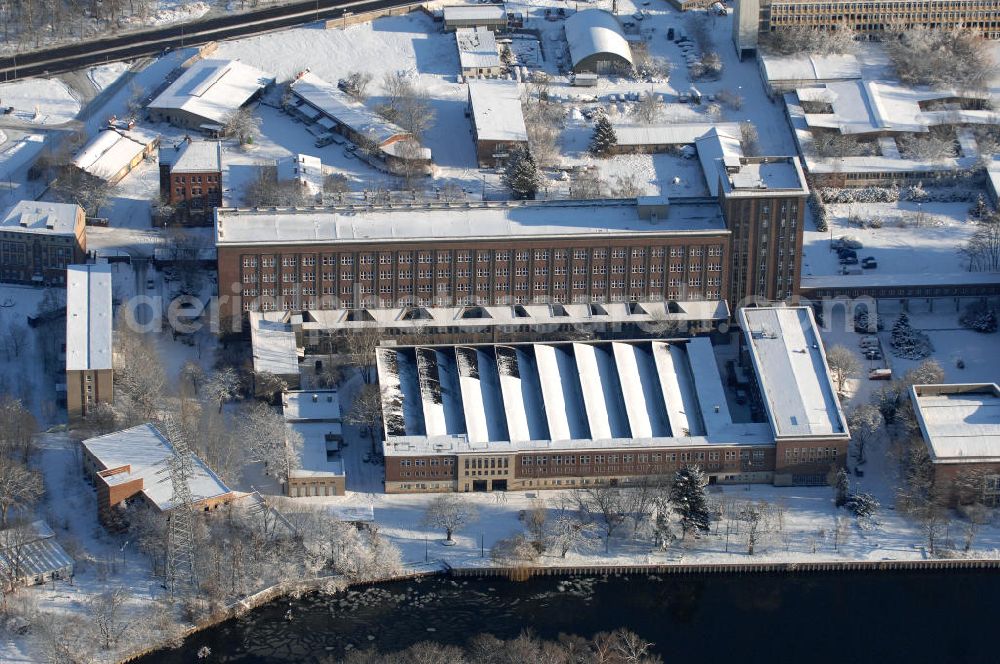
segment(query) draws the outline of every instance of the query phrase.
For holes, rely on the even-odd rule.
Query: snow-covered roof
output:
[[[604,199],[581,201],[514,201],[452,204],[440,203],[385,207],[339,206],[318,208],[216,209],[216,241],[219,246],[230,245],[324,243],[343,243],[473,238],[493,238],[566,236],[665,235],[717,233],[726,231],[719,206],[713,201],[671,204],[668,217],[656,223],[640,218],[635,200]]]
[[[282,396],[283,415],[288,428],[302,437],[302,444],[299,456],[299,467],[290,473],[290,477],[295,478],[318,477],[344,474],[344,466],[339,451],[343,435],[339,397],[336,390],[285,391]]]
[[[476,79],[468,81],[470,105],[478,139],[485,140],[527,143],[528,138],[521,103],[521,86],[517,81]]]
[[[156,134],[139,129],[125,131],[114,128],[108,128],[102,131],[77,154],[72,163],[80,169],[96,177],[106,180],[113,178],[123,169],[127,167],[136,157],[152,147],[159,140]]]
[[[112,368],[112,333],[113,323],[112,296],[112,273],[110,264],[95,265],[71,265],[67,267],[66,360],[66,371],[104,370]]]
[[[718,362],[707,337],[683,341],[630,341],[526,343],[496,345],[381,347],[376,354],[385,421],[387,454],[450,453],[465,451],[511,452],[520,450],[599,448],[606,445],[639,447],[725,444],[769,444],[775,441],[767,425],[732,422]]]
[[[446,23],[454,21],[502,21],[506,19],[506,8],[502,5],[490,4],[482,6],[470,5],[447,6],[443,8],[443,15]]]
[[[7,232],[23,232],[42,233],[62,235],[74,235],[79,208],[76,204],[23,200],[10,207],[0,222],[0,230]]]
[[[1000,462],[1000,387],[995,383],[979,384],[915,385],[911,387],[911,397],[920,427],[932,461],[938,463]]]
[[[161,165],[170,165],[170,173],[189,173],[222,172],[222,146],[221,141],[194,141],[186,139],[174,146],[161,146],[159,153],[159,161]]]
[[[713,197],[717,196],[721,181],[727,178],[727,166],[736,166],[743,155],[740,139],[740,131],[738,125],[734,127],[730,124],[711,128],[704,134],[696,138],[695,143],[700,164],[710,193]]]
[[[290,88],[293,94],[333,120],[348,127],[358,134],[371,138],[377,145],[381,146],[395,139],[409,137],[408,133],[400,127],[385,120],[364,105],[354,100],[332,84],[310,72],[306,72],[292,82]]]
[[[31,523],[0,530],[0,573],[6,578],[22,579],[40,576],[72,568],[74,561],[54,538],[54,533],[45,520],[38,520]]]
[[[994,200],[1000,199],[1000,158],[996,157],[989,163],[987,170],[988,185],[991,189]]]
[[[176,109],[218,124],[224,124],[232,113],[248,101],[260,90],[274,81],[274,76],[237,61],[216,59],[198,60],[150,103],[148,108],[161,111]]]
[[[166,470],[167,460],[175,455],[173,446],[153,424],[144,424],[132,428],[84,440],[82,444],[108,472],[124,469],[120,472],[98,473],[110,487],[141,479],[142,485],[141,492],[161,511],[172,510],[172,487]],[[191,453],[192,471],[188,481],[192,497],[195,502],[226,495],[232,492],[215,473],[198,457]]]
[[[720,123],[715,125],[708,123],[683,123],[658,125],[636,124],[614,124],[618,146],[670,145],[694,145],[698,139],[710,134],[713,130],[725,134],[737,137],[737,145],[740,132],[738,123]]]
[[[571,59],[574,67],[586,58],[600,54],[611,54],[632,63],[632,55],[628,41],[617,18],[609,12],[599,9],[588,9],[572,14],[565,22],[565,32],[569,46]]]
[[[809,307],[749,307],[740,309],[741,324],[769,420],[777,438],[849,438],[842,411],[829,375],[824,349]]]
[[[323,167],[321,159],[314,156],[302,154],[297,154],[285,158],[279,159],[277,163],[277,176],[279,180],[293,180],[298,182],[309,194],[314,195],[321,193],[323,188]]]
[[[493,31],[483,27],[475,27],[473,28],[461,28],[455,31],[455,38],[462,69],[484,69],[499,68],[501,64],[496,39]]]
[[[766,79],[772,84],[784,82],[827,82],[857,79],[862,77],[861,64],[856,56],[849,54],[828,54],[806,53],[791,55],[781,55],[759,50],[758,54]]]
[[[254,372],[265,372],[280,376],[289,375],[297,375],[299,371],[298,353],[295,335],[290,326],[282,322],[268,320],[256,313],[249,315]]]

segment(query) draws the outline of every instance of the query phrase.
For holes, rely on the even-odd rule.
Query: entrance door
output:
[[[504,479],[491,480],[491,491],[507,491],[507,487],[508,481]]]
[[[473,480],[473,492],[487,492],[487,480]]]

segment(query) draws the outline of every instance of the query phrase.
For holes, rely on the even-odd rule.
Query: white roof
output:
[[[617,18],[609,12],[599,9],[588,9],[573,14],[565,21],[565,31],[570,51],[571,59],[574,66],[590,56],[601,53],[616,55],[631,63],[632,57],[630,47]]]
[[[995,157],[993,161],[991,161],[987,169],[988,182],[995,198],[1000,198],[1000,158]]]
[[[404,240],[433,240],[469,238],[507,238],[521,236],[610,236],[616,234],[666,235],[726,232],[720,209],[715,202],[671,204],[668,218],[654,224],[639,218],[636,203],[631,200],[589,200],[585,201],[499,202],[451,204],[422,204],[385,208],[347,207],[252,209],[216,208],[216,239],[218,245],[232,245],[399,241]]]
[[[527,133],[521,103],[521,87],[517,81],[476,79],[468,81],[470,102],[477,136],[480,140],[519,142],[527,142]]]
[[[76,205],[69,203],[59,203],[23,200],[13,205],[6,213],[0,223],[0,230],[10,232],[26,232],[71,235],[75,233],[77,214],[80,208]]]
[[[310,155],[298,154],[277,160],[277,176],[279,180],[295,180],[311,195],[321,194],[323,187],[323,166],[320,158]]]
[[[174,147],[161,147],[160,154],[160,164],[169,164],[171,173],[197,172],[222,172],[222,146],[221,141],[200,141],[184,140]]]
[[[232,113],[243,105],[260,90],[274,81],[274,76],[237,61],[229,60],[210,59],[197,61],[148,105],[151,110],[181,110],[214,123],[224,124]]]
[[[153,424],[144,424],[132,428],[85,440],[81,443],[107,470],[129,466],[129,471],[108,475],[103,478],[111,486],[142,479],[142,493],[161,511],[172,510],[172,489],[166,469],[166,461],[175,455],[173,447],[164,435]],[[231,493],[230,489],[205,464],[201,459],[192,453],[192,473],[188,481],[193,500],[197,502]]]
[[[826,82],[844,80],[858,79],[862,76],[861,65],[857,57],[851,54],[817,54],[807,53],[791,55],[780,55],[760,51],[759,56],[765,75],[769,82],[774,83],[785,81],[793,82],[800,81]]]
[[[1000,462],[1000,387],[995,384],[916,385],[911,388],[911,393],[920,426],[932,460],[941,463],[984,462]]]
[[[54,538],[54,533],[45,520],[38,520],[31,523],[0,530],[0,573],[7,578],[21,579],[34,577],[72,568],[74,561],[65,551]],[[28,532],[17,532],[26,528]]]
[[[709,191],[713,197],[717,196],[721,180],[728,178],[725,167],[740,163],[739,159],[743,154],[740,142],[740,131],[737,124],[734,128],[731,124],[727,126],[712,127],[703,135],[698,137],[695,141],[698,156]]]
[[[295,335],[290,326],[282,322],[268,320],[259,315],[249,315],[254,372],[267,372],[278,376],[287,375],[297,375],[299,371],[298,355]]]
[[[925,273],[897,273],[873,271],[866,271],[862,275],[840,275],[802,276],[801,281],[801,289],[886,287],[901,286],[913,287],[924,286],[952,286],[1000,284],[1000,272],[989,272]]]
[[[476,27],[474,28],[461,28],[455,31],[456,44],[459,52],[460,64],[463,69],[490,68],[496,68],[502,66],[494,33],[486,27]]]
[[[506,11],[503,5],[498,5],[490,4],[482,6],[470,5],[449,6],[443,7],[444,20],[447,22],[458,20],[463,21],[501,21],[506,19]]]
[[[845,421],[829,374],[822,342],[814,324],[812,313],[809,307],[748,307],[740,309],[743,330],[770,422],[777,438],[848,437]]]
[[[383,119],[364,105],[351,98],[332,84],[309,72],[305,72],[296,80],[292,82],[290,88],[293,93],[320,112],[357,133],[371,138],[380,146],[393,139],[410,135],[400,127]]]
[[[614,128],[618,144],[625,146],[662,145],[694,145],[697,139],[707,135],[714,130],[729,135],[737,137],[737,144],[740,129],[738,123],[722,123],[713,125],[708,123],[681,123],[677,124],[652,125],[638,124],[615,124]]]
[[[300,467],[290,473],[291,478],[321,477],[333,475],[344,476],[344,467],[339,452],[343,434],[339,398],[337,390],[285,391],[282,396],[283,415],[288,428],[302,437],[302,444],[299,457]]]
[[[243,105],[261,89],[275,81],[273,76],[236,60],[199,60],[149,103],[149,108],[156,110],[169,110],[176,109],[218,124],[225,124],[231,114]]]
[[[376,352],[387,434],[385,448],[388,454],[448,453],[476,451],[501,452],[542,449],[593,449],[605,446],[637,447],[727,444],[770,444],[775,441],[767,424],[733,423],[728,409],[720,369],[708,338],[698,338],[686,341],[629,341],[526,343],[503,345],[384,347]]]
[[[81,150],[73,160],[74,165],[93,176],[107,180],[115,176],[133,160],[157,142],[158,136],[152,133],[134,129],[129,131],[108,128],[102,131]]]
[[[112,331],[113,325],[112,296],[112,273],[110,264],[95,265],[71,265],[67,267],[66,366],[67,371],[86,370],[112,369]]]

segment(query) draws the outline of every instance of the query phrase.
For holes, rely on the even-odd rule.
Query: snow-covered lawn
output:
[[[33,78],[11,83],[0,84],[0,107],[14,107],[13,116],[18,119],[35,124],[44,125],[60,124],[72,120],[80,110],[80,102],[66,85],[56,78],[49,79]]]
[[[955,273],[964,271],[958,250],[976,230],[976,223],[969,220],[969,203],[934,202],[930,203],[899,202],[895,203],[859,203],[827,205],[830,230],[823,232],[816,231],[812,225],[807,225],[803,240],[803,275],[830,275],[839,273],[840,267],[837,254],[830,249],[830,240],[844,235],[855,235],[865,246],[858,251],[859,258],[871,256],[879,262],[876,270],[864,270],[874,276],[882,274],[920,274]],[[868,222],[879,218],[883,224],[881,228],[859,228],[858,219]]]
[[[129,62],[115,62],[93,67],[88,70],[87,74],[96,89],[100,91],[104,89],[121,77],[128,68]]]

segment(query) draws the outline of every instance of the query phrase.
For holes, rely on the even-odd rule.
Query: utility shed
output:
[[[505,29],[508,21],[505,7],[501,4],[492,4],[488,5],[464,5],[443,7],[444,31],[453,31],[460,28],[484,27],[490,30],[497,31]]]
[[[609,12],[599,9],[588,9],[574,14],[565,21],[565,31],[570,53],[573,71],[577,73],[584,72],[608,73],[631,70],[633,64],[632,53],[627,39],[617,18]]]

